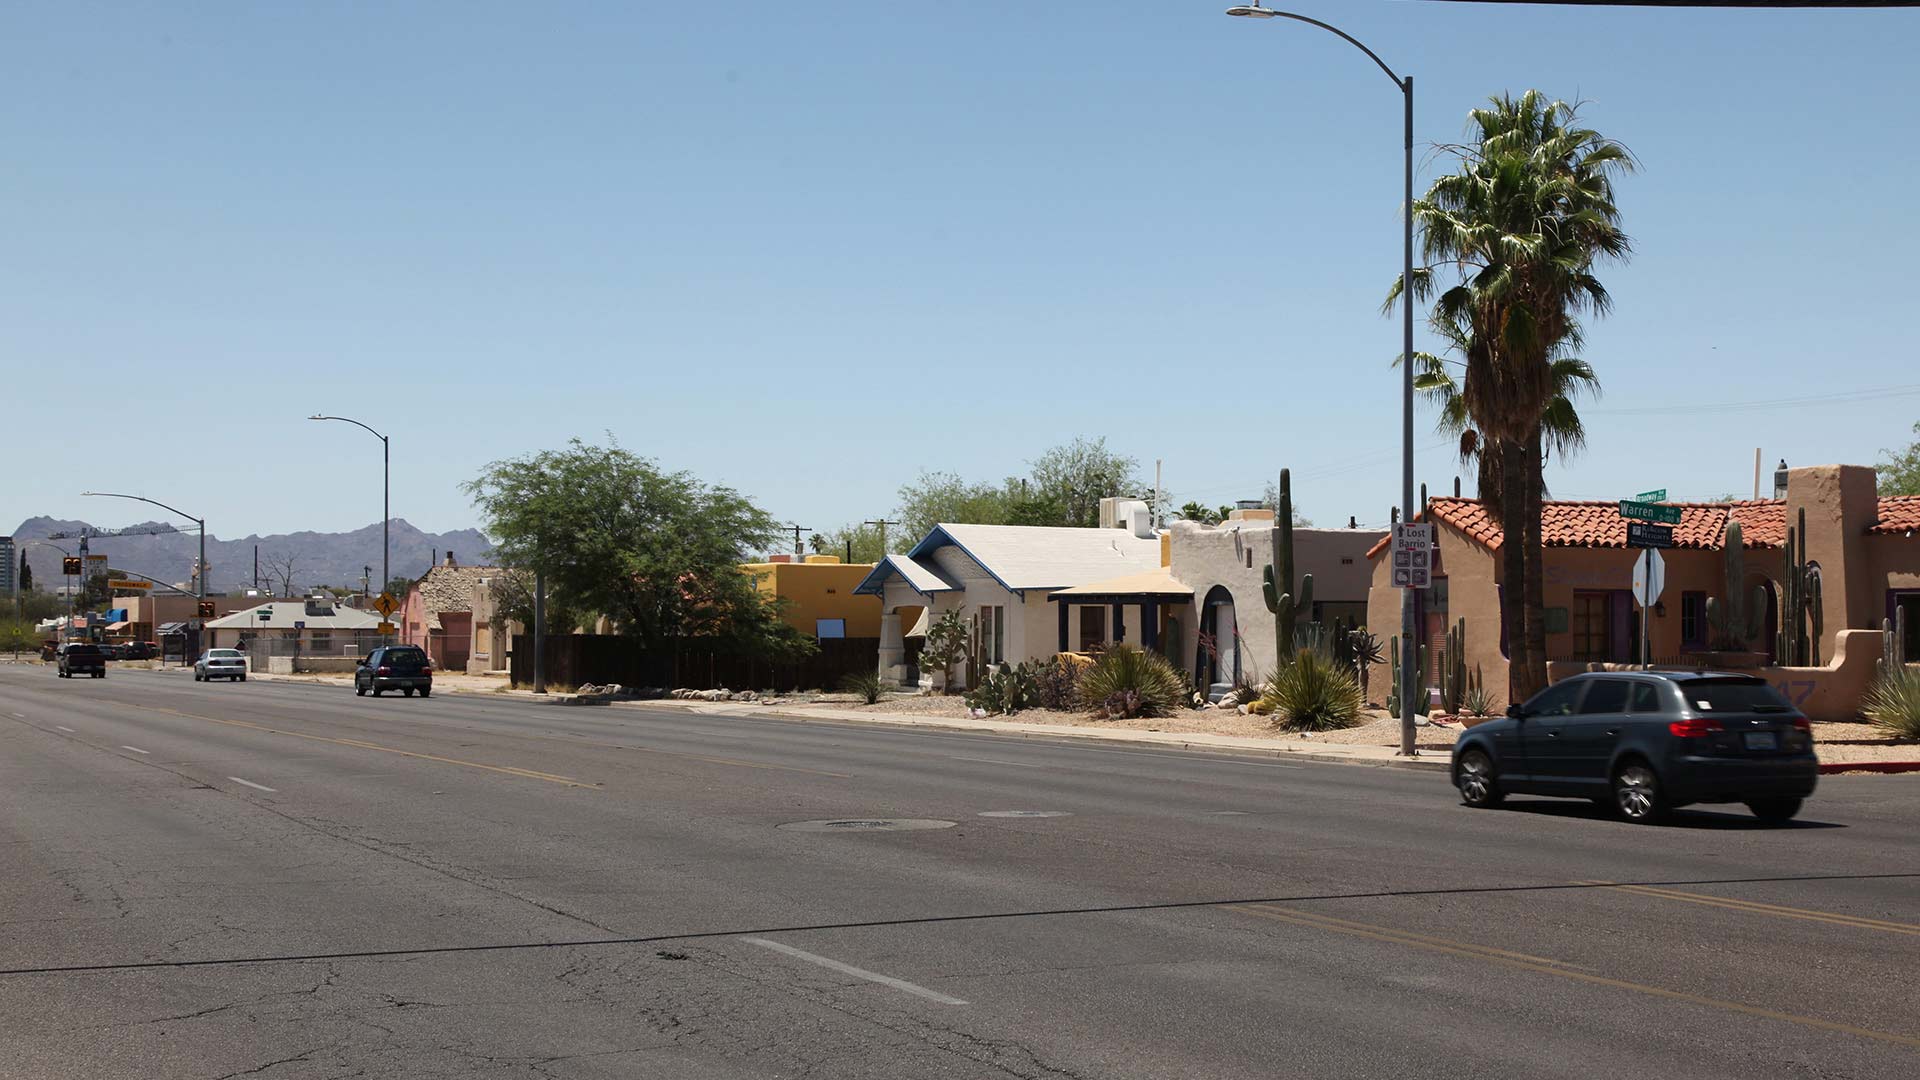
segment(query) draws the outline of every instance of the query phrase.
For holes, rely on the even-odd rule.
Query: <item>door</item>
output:
[[[1573,638],[1573,659],[1580,661],[1602,661],[1607,660],[1611,645],[1611,609],[1609,593],[1582,591],[1574,594],[1570,615],[1570,628]]]
[[[1550,687],[1525,703],[1526,715],[1517,722],[1521,775],[1531,785],[1544,785],[1540,789],[1559,784],[1566,771],[1563,744],[1566,723],[1575,713],[1586,681],[1570,680]],[[1511,765],[1502,762],[1503,775],[1512,777]]]
[[[1564,720],[1560,762],[1565,771],[1562,779],[1589,789],[1596,794],[1604,792],[1608,779],[1607,772],[1614,748],[1618,743],[1627,720],[1629,697],[1636,683],[1626,679],[1591,679],[1589,687],[1576,714]]]

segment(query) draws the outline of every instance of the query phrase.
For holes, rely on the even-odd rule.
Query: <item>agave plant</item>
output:
[[[1363,702],[1358,682],[1352,673],[1319,650],[1301,649],[1292,664],[1277,672],[1268,680],[1261,704],[1276,717],[1276,727],[1296,731],[1327,731],[1348,728],[1358,723]]]
[[[1920,666],[1903,665],[1885,669],[1872,685],[1862,703],[1862,712],[1873,724],[1894,737],[1913,739],[1920,738]]]
[[[884,694],[885,686],[877,672],[864,671],[850,673],[843,678],[840,685],[843,691],[857,695],[865,704],[872,705],[877,703]]]
[[[1119,643],[1107,649],[1080,677],[1078,691],[1081,704],[1110,718],[1123,718],[1163,716],[1180,707],[1190,691],[1188,681],[1183,674],[1159,654],[1146,652],[1131,644]]]

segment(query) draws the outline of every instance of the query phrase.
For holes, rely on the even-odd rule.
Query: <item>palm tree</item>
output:
[[[1501,94],[1471,114],[1469,128],[1479,141],[1442,149],[1460,163],[1459,172],[1437,178],[1411,211],[1421,225],[1425,262],[1409,282],[1419,296],[1433,299],[1431,321],[1465,362],[1457,399],[1478,437],[1474,448],[1484,469],[1498,469],[1498,496],[1489,500],[1508,540],[1502,547],[1503,580],[1522,586],[1502,589],[1502,613],[1509,631],[1509,696],[1522,701],[1546,684],[1543,566],[1540,530],[1544,453],[1553,444],[1541,426],[1560,396],[1555,368],[1579,343],[1578,315],[1605,315],[1611,299],[1591,269],[1602,258],[1625,258],[1631,249],[1613,200],[1613,176],[1634,167],[1626,148],[1576,124],[1577,107],[1529,91],[1517,98]],[[1459,278],[1435,297],[1435,268],[1451,266]],[[1389,304],[1403,285],[1396,282]]]

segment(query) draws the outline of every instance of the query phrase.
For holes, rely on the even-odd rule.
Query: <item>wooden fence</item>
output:
[[[793,663],[772,663],[763,658],[718,652],[692,643],[650,653],[633,641],[616,635],[550,635],[545,641],[544,674],[549,685],[573,687],[588,684],[616,683],[632,687],[793,691],[800,689],[836,689],[847,674],[877,671],[878,638],[823,639],[817,642],[818,651],[810,657]],[[531,686],[533,679],[533,644],[531,635],[514,635],[509,670],[513,686]]]

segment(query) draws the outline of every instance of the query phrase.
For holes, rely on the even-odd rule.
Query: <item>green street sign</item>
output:
[[[1679,507],[1664,506],[1640,501],[1622,500],[1619,505],[1619,513],[1624,518],[1644,520],[1668,524],[1678,524],[1681,519],[1681,511]]]
[[[1647,503],[1657,503],[1666,501],[1668,496],[1667,489],[1662,488],[1643,492],[1635,496],[1633,501]]]

